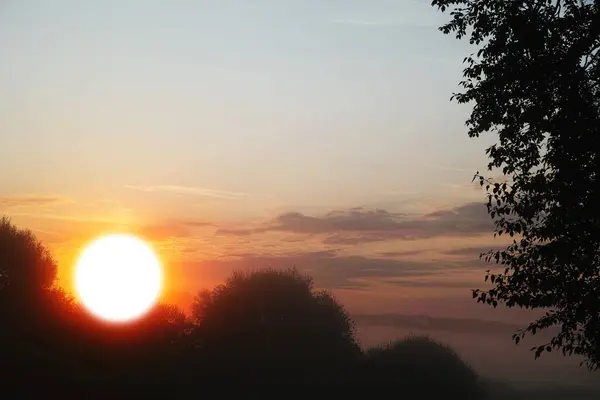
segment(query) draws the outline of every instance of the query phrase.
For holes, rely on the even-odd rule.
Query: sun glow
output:
[[[150,309],[156,302],[160,293],[163,279],[161,266],[157,257],[149,245],[135,236],[124,234],[113,234],[98,238],[85,247],[77,262],[75,270],[75,288],[77,295],[84,306],[94,315],[107,321],[122,322],[138,318]]]

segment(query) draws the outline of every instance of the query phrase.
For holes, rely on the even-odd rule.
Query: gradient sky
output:
[[[4,166],[0,181],[3,211],[18,223],[36,231],[57,253],[66,279],[78,246],[74,242],[85,241],[106,230],[129,229],[151,237],[171,265],[237,259],[241,262],[275,256],[274,263],[287,264],[286,256],[300,257],[307,270],[323,262],[321,255],[365,257],[421,261],[425,253],[454,246],[480,248],[488,227],[465,234],[448,229],[414,238],[387,228],[400,219],[418,220],[428,213],[460,207],[485,197],[469,183],[473,173],[487,164],[483,151],[491,139],[469,140],[463,127],[470,108],[448,101],[460,78],[462,59],[470,47],[436,31],[445,18],[425,2],[415,1],[157,1],[38,1],[4,1],[0,14],[0,48],[4,57],[0,67],[0,155]],[[290,213],[299,213],[310,222],[332,226],[268,228]],[[323,284],[335,287],[334,279],[369,279],[363,274],[344,276],[346,269],[340,266]],[[196,282],[182,266],[178,274],[192,292]],[[209,286],[213,281],[200,273],[198,280]],[[334,240],[340,233],[355,239]],[[329,218],[330,212],[346,215]]]
[[[133,202],[146,195],[126,189],[130,186],[172,185],[248,194],[243,207],[236,204],[209,204],[199,210],[220,217],[260,215],[279,206],[349,206],[395,200],[409,195],[443,194],[457,197],[445,185],[466,183],[475,170],[485,165],[481,144],[468,140],[463,124],[469,110],[447,101],[456,87],[467,45],[440,34],[435,28],[444,19],[425,2],[415,1],[171,1],[3,1],[0,17],[0,46],[4,58],[0,67],[2,159],[13,173],[1,177],[5,194],[28,193]],[[148,205],[148,212],[162,212]]]
[[[53,250],[59,262],[61,282],[68,288],[73,262],[81,246],[95,236],[113,230],[130,230],[154,242],[168,270],[170,298],[184,305],[197,289],[217,284],[234,269],[295,265],[314,276],[317,285],[332,289],[353,313],[426,314],[435,317],[474,318],[526,322],[521,314],[486,308],[472,302],[469,289],[480,286],[487,266],[478,261],[478,253],[497,246],[483,206],[484,192],[470,183],[474,173],[487,165],[484,150],[495,138],[468,139],[464,123],[471,109],[448,101],[461,78],[462,60],[473,48],[435,29],[446,19],[424,0],[255,0],[251,1],[65,0],[10,0],[0,3],[0,210],[20,226],[30,228]]]

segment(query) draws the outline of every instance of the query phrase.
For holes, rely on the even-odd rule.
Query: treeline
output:
[[[0,390],[11,397],[59,396],[68,398],[163,397],[173,398],[209,395],[208,389],[218,389],[221,393],[262,385],[261,391],[243,392],[252,395],[283,385],[317,384],[349,388],[368,385],[370,392],[393,388],[401,398],[435,398],[478,399],[484,396],[477,374],[450,348],[424,337],[411,337],[380,347],[363,350],[356,339],[354,323],[344,308],[328,292],[314,289],[311,278],[294,269],[282,270],[268,269],[246,273],[236,272],[226,282],[196,296],[191,315],[187,315],[175,306],[160,304],[136,322],[117,325],[104,323],[92,317],[70,297],[55,287],[56,265],[48,251],[29,231],[17,229],[7,218],[0,220],[0,365],[1,374]]]

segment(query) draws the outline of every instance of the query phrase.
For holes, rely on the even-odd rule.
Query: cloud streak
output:
[[[496,250],[501,249],[497,246],[493,246],[484,246],[468,247],[452,249],[447,250],[443,252],[444,254],[451,255],[468,256],[479,257],[480,254],[489,252],[491,250]]]
[[[454,318],[434,317],[423,315],[381,314],[365,314],[361,315],[354,315],[353,318],[357,324],[375,326],[379,326],[412,330],[429,331],[442,331],[456,333],[483,334],[512,334],[523,327],[519,325],[487,320],[462,318]]]
[[[41,206],[58,203],[66,202],[68,200],[66,198],[58,196],[46,196],[28,195],[23,196],[0,196],[0,209],[5,209],[17,207],[32,207]]]
[[[364,26],[392,26],[404,24],[402,21],[384,20],[369,20],[361,19],[341,18],[337,18],[330,21],[332,22],[330,23],[347,25]]]
[[[125,187],[129,189],[146,192],[153,192],[160,193],[158,192],[201,197],[208,197],[221,199],[234,200],[249,195],[246,193],[232,192],[200,187],[195,187],[175,185],[160,185],[146,186],[126,185]]]
[[[195,231],[197,228],[201,228],[213,226],[213,224],[209,222],[197,221],[165,221],[165,222],[144,226],[138,229],[137,232],[140,236],[143,236],[151,240],[157,240],[155,241],[182,238],[189,238],[195,236]]]

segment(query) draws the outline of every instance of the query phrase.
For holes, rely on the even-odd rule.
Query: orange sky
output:
[[[457,301],[471,310],[469,289],[482,286],[484,273],[489,266],[478,260],[478,253],[503,243],[492,239],[491,228],[483,205],[479,203],[464,203],[453,207],[441,204],[426,211],[391,212],[375,208],[305,212],[280,212],[266,218],[253,218],[225,221],[197,218],[152,219],[134,212],[135,207],[117,207],[112,203],[101,204],[95,212],[86,211],[86,205],[73,200],[10,196],[4,196],[0,202],[4,211],[18,226],[31,229],[53,252],[59,264],[59,280],[66,289],[71,288],[74,262],[85,244],[99,235],[115,232],[129,232],[140,236],[152,244],[164,264],[166,279],[163,300],[186,306],[198,290],[211,287],[221,282],[235,269],[295,266],[314,277],[316,285],[333,290],[352,312],[424,312],[436,315],[455,315],[465,313],[464,307],[451,305]],[[474,198],[482,195],[479,189],[467,185]],[[193,204],[193,197],[186,200]]]

